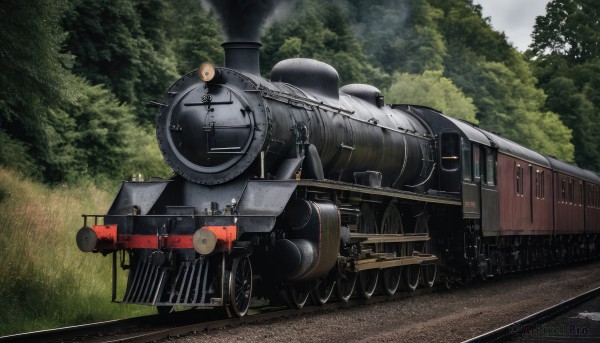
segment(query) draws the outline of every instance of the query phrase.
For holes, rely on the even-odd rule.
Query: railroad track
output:
[[[167,315],[155,315],[87,324],[0,337],[0,343],[9,342],[22,343],[41,342],[92,342],[97,343],[120,342],[143,342],[154,341],[196,333],[214,329],[304,315],[317,312],[324,312],[342,308],[393,301],[409,297],[432,293],[434,289],[423,288],[412,292],[400,292],[392,296],[374,296],[369,299],[351,299],[348,303],[340,302],[328,303],[322,306],[306,306],[301,309],[289,309],[285,307],[257,307],[251,308],[251,314],[241,318],[228,318],[226,313],[222,309],[206,310],[188,310],[177,312]]]
[[[221,328],[293,317],[318,312],[326,312],[341,308],[395,301],[413,296],[417,296],[432,293],[438,288],[420,288],[413,292],[399,292],[391,297],[382,295],[373,297],[367,300],[356,298],[351,299],[348,303],[338,302],[330,302],[323,306],[306,306],[299,310],[282,307],[252,306],[248,315],[242,318],[229,318],[223,309],[206,310],[208,309],[179,311],[168,315],[155,315],[87,324],[0,337],[0,343],[10,342],[139,342],[156,341]],[[554,310],[550,309],[542,311],[516,322],[474,338],[465,342],[492,342],[501,340],[509,336],[510,325],[533,323],[539,323],[543,320],[547,320],[595,296],[600,295],[600,287],[582,295],[555,306]],[[534,274],[547,272],[550,268],[542,268],[533,270],[504,274],[500,279],[511,279],[530,276]],[[478,287],[486,283],[471,282],[470,287]],[[569,268],[569,264],[554,269]]]
[[[598,287],[560,303],[545,309],[483,334],[462,342],[465,343],[478,343],[499,342],[508,341],[519,337],[521,333],[522,328],[525,328],[546,323],[559,316],[579,306],[585,302],[600,296],[600,287]]]

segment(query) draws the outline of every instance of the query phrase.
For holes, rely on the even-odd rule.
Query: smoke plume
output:
[[[254,41],[258,42],[260,38],[260,31],[263,26],[267,26],[286,17],[296,0],[202,0],[202,3],[205,8],[212,8],[218,13],[222,20],[224,30],[227,37],[228,41]]]

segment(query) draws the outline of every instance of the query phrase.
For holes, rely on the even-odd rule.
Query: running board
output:
[[[352,243],[373,244],[386,243],[399,243],[410,242],[427,241],[431,239],[427,233],[419,234],[373,234],[355,233],[351,233],[349,242]]]
[[[423,265],[436,263],[438,259],[435,255],[423,254],[402,257],[386,258],[372,258],[360,260],[357,260],[350,264],[349,271],[356,272],[372,269],[381,269],[404,266],[411,265]]]

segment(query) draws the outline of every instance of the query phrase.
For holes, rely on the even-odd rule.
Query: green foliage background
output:
[[[533,49],[522,55],[507,43],[505,35],[493,30],[479,7],[470,0],[346,0],[332,3],[313,0],[297,0],[290,16],[264,29],[262,37],[261,68],[267,78],[275,62],[292,57],[315,58],[331,64],[339,71],[342,83],[370,83],[382,89],[389,102],[419,103],[436,107],[450,115],[473,122],[535,150],[596,170],[600,170],[600,145],[595,133],[599,125],[599,82],[597,3],[590,0],[555,0],[550,2],[548,16],[538,18]],[[164,91],[178,76],[195,68],[202,62],[223,63],[220,43],[224,40],[217,15],[204,9],[196,0],[182,0],[175,6],[165,0],[118,0],[109,2],[97,0],[33,0],[27,4],[14,0],[6,0],[0,6],[0,14],[7,19],[0,23],[0,82],[0,163],[42,181],[50,183],[73,182],[90,177],[99,180],[124,179],[135,173],[165,177],[171,173],[162,160],[153,137],[154,109],[147,107],[148,100],[161,100]]]
[[[413,103],[436,107],[449,115],[470,121],[535,150],[593,170],[600,170],[600,47],[600,2],[593,0],[551,0],[547,8],[547,15],[537,18],[531,50],[519,53],[508,43],[505,34],[494,31],[473,0],[345,0],[333,2],[297,0],[288,18],[265,28],[262,35],[261,70],[267,78],[272,66],[282,59],[294,57],[316,58],[332,65],[339,71],[342,83],[370,83],[382,89],[388,102]],[[9,206],[15,198],[7,196],[27,180],[41,181],[47,185],[28,186],[32,193],[60,193],[65,186],[76,194],[83,192],[93,197],[98,188],[114,188],[115,180],[129,179],[134,172],[149,176],[169,177],[172,173],[163,161],[154,136],[154,109],[146,107],[147,101],[162,99],[165,89],[181,75],[207,61],[222,65],[223,55],[220,45],[224,40],[217,15],[202,8],[197,0],[182,0],[175,3],[165,0],[33,0],[27,1],[5,0],[0,3],[0,128],[0,164],[3,178],[24,178],[19,182],[0,183],[0,205]],[[17,224],[2,210],[0,221],[14,232],[29,232],[36,224]],[[59,322],[75,323],[102,317],[93,315],[89,318],[56,316],[39,327],[52,326]],[[29,294],[17,291],[2,307],[28,302]],[[35,270],[36,280],[30,287],[44,287],[45,277]],[[5,251],[3,257],[19,259],[23,251]],[[103,212],[108,203],[94,204],[93,211]],[[16,275],[31,275],[29,269],[9,271]],[[18,289],[19,284],[0,285],[0,289]],[[13,313],[15,320],[25,320],[28,314]],[[23,205],[10,211],[24,210],[28,205]],[[75,231],[68,231],[64,238],[72,237]],[[79,199],[67,191],[65,197]],[[71,225],[56,221],[55,225]]]
[[[597,3],[590,0],[555,0],[550,2],[548,16],[538,18],[532,49],[523,55],[507,43],[506,36],[493,30],[479,7],[470,0],[348,0],[333,2],[297,0],[289,16],[264,29],[262,37],[261,68],[267,78],[275,62],[292,57],[315,58],[331,64],[339,71],[342,83],[370,83],[382,89],[389,102],[416,103],[436,107],[450,115],[476,123],[530,148],[591,169],[600,170],[600,139],[595,134],[599,125],[599,82]],[[0,14],[7,19],[0,23],[0,80],[4,86],[0,91],[0,163],[46,183],[76,182],[89,177],[99,180],[124,179],[135,173],[168,178],[171,172],[163,162],[155,142],[153,125],[155,110],[147,107],[148,101],[161,99],[164,91],[177,77],[206,61],[221,64],[224,58],[219,44],[224,40],[217,15],[204,9],[196,0],[182,0],[175,6],[165,0],[118,0],[109,2],[97,0],[33,0],[25,4],[21,1],[7,0],[0,5]]]

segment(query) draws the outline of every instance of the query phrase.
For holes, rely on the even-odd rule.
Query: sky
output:
[[[545,14],[545,8],[549,0],[474,0],[473,2],[482,6],[483,17],[490,17],[493,28],[497,31],[505,33],[510,43],[522,52],[526,50],[531,42],[531,35],[536,17]]]

